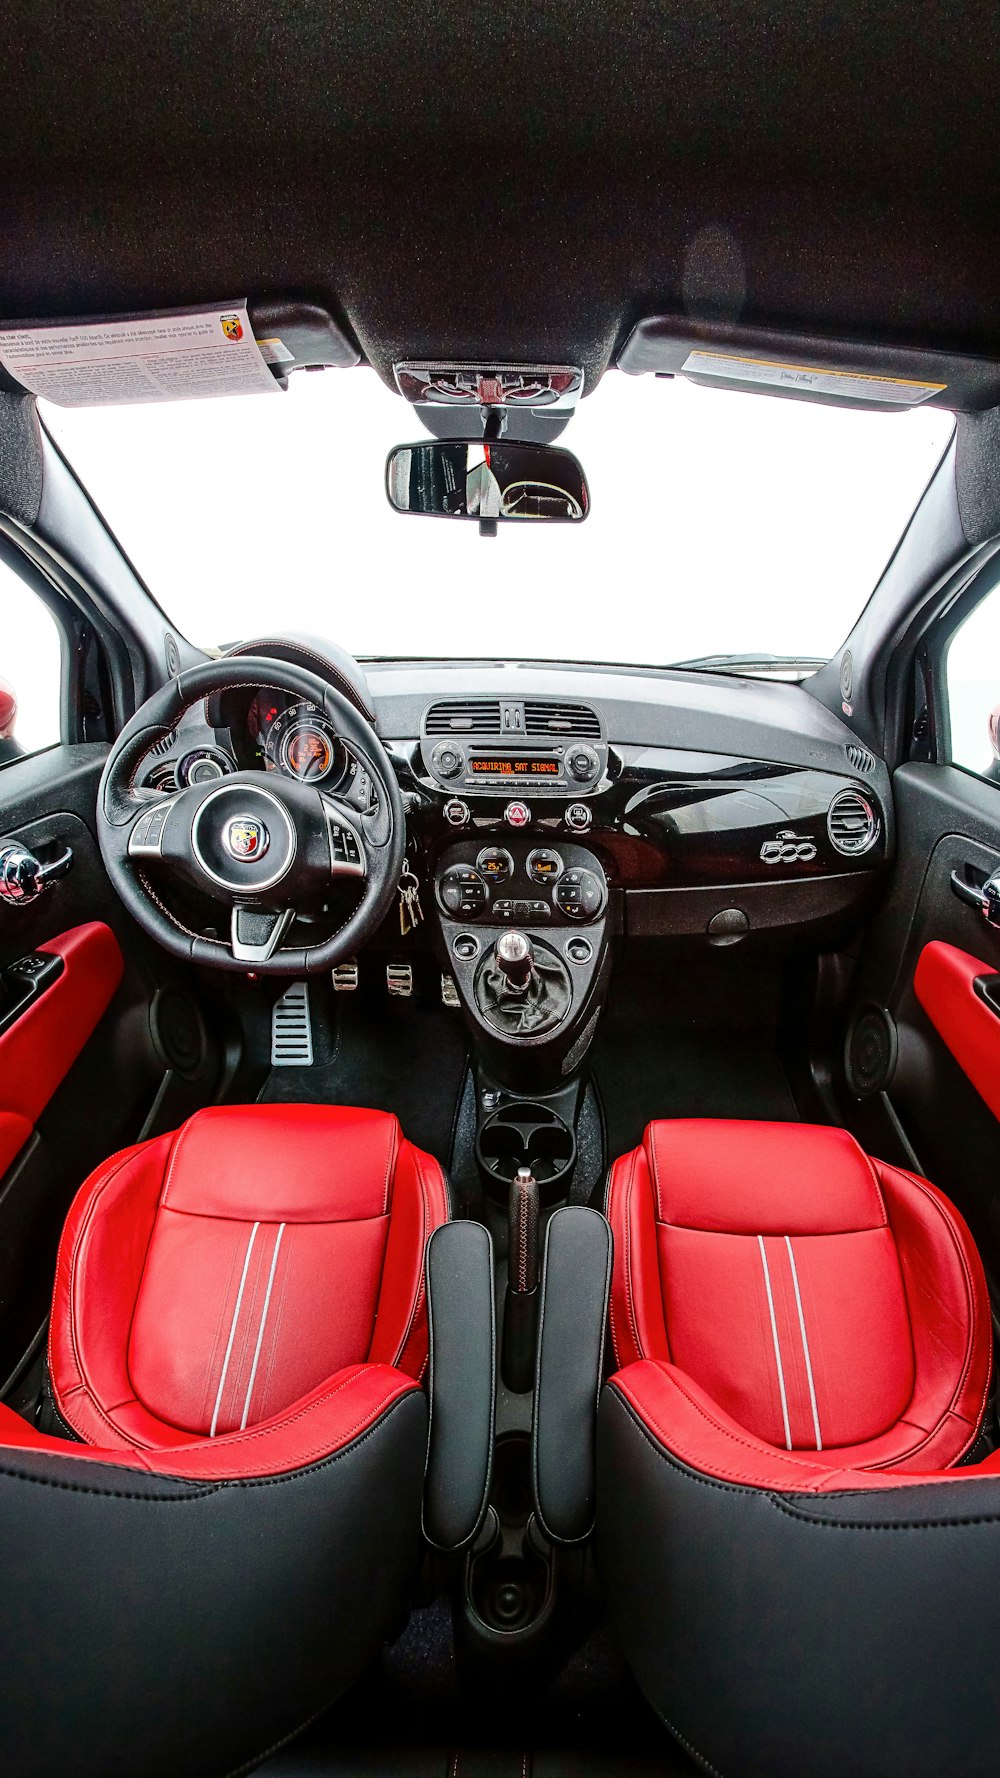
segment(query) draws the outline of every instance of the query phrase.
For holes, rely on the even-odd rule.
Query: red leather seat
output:
[[[57,1651],[32,1697],[33,1751],[18,1770],[108,1771],[128,1748],[130,1769],[163,1773],[225,1771],[287,1733],[350,1682],[404,1604],[418,1544],[427,1409],[420,1383],[429,1354],[423,1263],[427,1236],[449,1216],[445,1181],[439,1164],[404,1140],[395,1117],[375,1111],[272,1105],[202,1111],[175,1133],[128,1149],[101,1166],[79,1191],[65,1226],[58,1261],[49,1340],[50,1393],[70,1437],[50,1437],[0,1406],[0,1522],[12,1483],[19,1482],[21,1558],[5,1565],[5,1594],[34,1593],[24,1636],[39,1642],[37,1540],[64,1541],[76,1492],[104,1503],[84,1531],[85,1565],[105,1560],[105,1605],[72,1584],[74,1553],[56,1593],[62,1619],[51,1647],[76,1650],[87,1679],[84,1721],[76,1720]],[[154,1499],[186,1502],[186,1511],[152,1521]]]
[[[997,1605],[965,1571],[982,1516],[996,1515],[989,1565],[1000,1556],[1000,1457],[957,1469],[980,1437],[990,1384],[991,1320],[984,1271],[970,1233],[952,1204],[925,1179],[867,1157],[846,1131],[790,1124],[679,1121],[650,1124],[641,1147],[616,1162],[608,1184],[608,1214],[615,1238],[610,1328],[617,1369],[603,1393],[600,1416],[599,1554],[620,1636],[648,1696],[678,1735],[706,1764],[727,1774],[879,1774],[942,1769],[927,1752],[936,1735],[954,1757],[948,1769],[985,1772],[993,1741],[974,1711],[954,1730],[973,1672],[996,1704],[996,1679],[986,1679],[989,1636],[970,1649],[955,1620],[970,1609],[978,1636]],[[943,1521],[956,1528],[950,1552],[932,1538]]]

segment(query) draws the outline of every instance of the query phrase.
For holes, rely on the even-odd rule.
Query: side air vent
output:
[[[877,762],[873,754],[865,748],[859,744],[851,743],[846,746],[845,751],[848,759],[857,772],[869,775],[875,771]]]
[[[176,767],[173,762],[164,762],[148,770],[143,780],[145,787],[168,793],[173,793],[179,788]]]
[[[868,852],[875,844],[879,836],[880,822],[873,806],[859,791],[845,790],[835,796],[828,811],[827,828],[831,843],[838,852],[846,856],[859,856]]]
[[[425,733],[428,737],[452,735],[465,733],[486,734],[501,734],[500,704],[498,700],[480,699],[463,701],[448,701],[435,704],[427,711],[425,722]]]
[[[599,740],[601,736],[600,720],[595,712],[586,706],[570,703],[530,700],[525,702],[525,731],[528,736],[567,736]]]

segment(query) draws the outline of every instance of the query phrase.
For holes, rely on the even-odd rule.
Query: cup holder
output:
[[[486,1181],[508,1188],[520,1168],[529,1166],[545,1196],[555,1196],[553,1188],[568,1181],[576,1159],[575,1135],[560,1116],[544,1105],[524,1100],[504,1105],[489,1116],[478,1131],[476,1146],[477,1159]]]

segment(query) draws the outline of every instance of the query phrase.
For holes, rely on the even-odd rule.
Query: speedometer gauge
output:
[[[342,745],[325,717],[311,704],[300,703],[292,706],[274,721],[267,735],[265,759],[268,768],[281,770],[300,781],[323,782],[342,776],[346,765],[346,755]]]

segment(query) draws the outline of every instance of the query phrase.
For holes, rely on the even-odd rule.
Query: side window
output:
[[[947,648],[946,675],[951,738],[950,761],[1000,784],[1000,586],[985,596],[955,632]]]
[[[52,612],[4,561],[0,559],[0,768],[25,754],[53,745],[61,740],[61,635]]]

